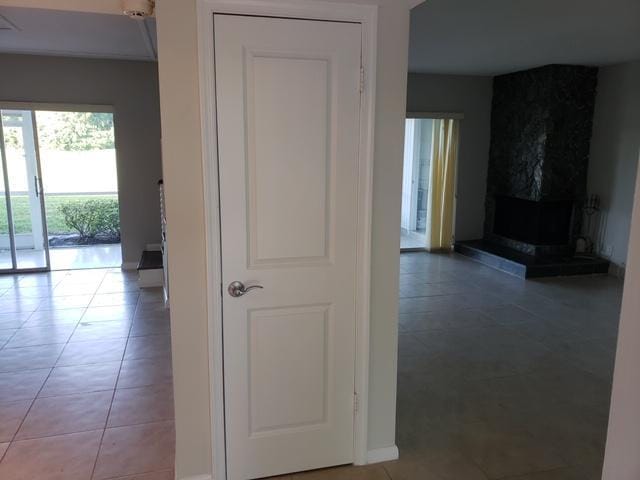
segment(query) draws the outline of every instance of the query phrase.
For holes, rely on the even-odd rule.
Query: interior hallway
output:
[[[0,276],[0,479],[76,480],[130,478],[141,480],[173,480],[174,445],[173,404],[169,314],[163,305],[161,290],[138,289],[134,274],[121,272],[119,268],[34,274]]]

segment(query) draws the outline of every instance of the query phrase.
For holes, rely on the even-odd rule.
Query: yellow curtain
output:
[[[427,250],[432,251],[446,251],[451,250],[453,243],[453,227],[455,203],[455,186],[458,140],[458,121],[453,119],[434,120],[433,151],[431,166],[428,213],[430,212],[427,228]]]

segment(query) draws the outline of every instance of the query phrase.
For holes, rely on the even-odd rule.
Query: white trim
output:
[[[362,94],[360,124],[360,146],[357,267],[359,272],[356,293],[356,330],[355,389],[359,399],[359,407],[354,419],[354,463],[360,465],[369,462],[367,446],[369,375],[370,281],[373,168],[375,116],[378,6],[317,0],[197,0],[198,13],[199,71],[205,206],[207,285],[207,299],[209,331],[209,355],[213,460],[213,477],[221,480],[226,478],[222,360],[221,259],[217,156],[217,134],[215,93],[213,13],[221,13],[286,17],[333,21],[350,21],[362,24],[362,59],[365,76],[365,86]]]
[[[146,244],[146,245],[145,249],[148,251],[160,251],[162,250],[161,245],[160,243],[152,243],[150,244]]]
[[[15,49],[3,51],[4,54],[21,55],[40,56],[64,58],[73,58],[97,60],[130,61],[156,63],[156,60],[148,55],[143,56],[139,55],[132,55],[116,53],[107,53],[83,51],[73,50],[75,51],[52,49],[25,49],[17,48]]]
[[[464,113],[460,112],[419,112],[409,111],[405,114],[407,119],[447,119],[464,120]]]
[[[213,477],[210,475],[207,474],[203,475],[198,475],[186,477],[183,477],[179,480],[212,480]]]
[[[214,59],[213,5],[204,0],[199,0],[197,4],[199,80],[201,119],[204,205],[206,242],[206,254],[205,258],[207,279],[208,348],[209,357],[211,434],[212,438],[212,477],[218,480],[226,480],[226,448],[225,444],[223,352],[221,299],[221,258],[217,149],[217,128]]]
[[[155,268],[153,269],[144,269],[138,271],[138,279],[137,283],[139,288],[150,288],[163,287],[163,281],[164,277],[162,268]]]
[[[625,279],[626,271],[626,266],[624,263],[618,264],[612,261],[611,261],[609,266],[608,275],[624,280]]]
[[[120,0],[0,0],[0,6],[27,8],[35,8],[56,10],[84,12],[118,15],[122,14],[122,5]]]
[[[397,446],[393,445],[393,446],[384,448],[374,449],[367,452],[367,460],[369,464],[377,463],[395,460],[399,459],[399,451]]]
[[[5,101],[0,100],[0,108],[4,109],[27,110],[32,110],[36,111],[41,110],[46,111],[69,112],[80,112],[103,113],[115,113],[113,105],[85,104],[51,103],[49,102],[27,102]]]
[[[133,271],[137,270],[137,267],[138,263],[136,262],[123,262],[121,265],[121,270],[128,271]]]

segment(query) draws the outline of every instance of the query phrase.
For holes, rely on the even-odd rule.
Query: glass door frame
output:
[[[464,114],[460,112],[442,112],[420,111],[407,111],[404,119],[426,120],[424,119],[435,120],[440,120],[451,119],[460,121],[464,119]],[[429,251],[426,244],[422,247],[414,247],[400,248],[400,253],[430,252]],[[453,214],[455,219],[457,204],[457,197],[458,169],[456,165],[454,185],[455,185],[454,197],[455,197]],[[458,145],[460,145],[460,136],[458,139]],[[455,220],[454,222],[454,236],[455,234]]]
[[[51,270],[48,235],[44,197],[44,194],[36,118],[36,110],[32,107],[25,104],[8,102],[6,103],[0,102],[0,155],[2,163],[3,175],[2,181],[4,182],[8,229],[12,262],[12,269],[0,268],[0,273],[22,273],[47,272]],[[36,177],[34,178],[36,193],[40,206],[41,223],[43,242],[43,248],[45,256],[45,265],[42,267],[20,268],[18,264],[16,243],[11,200],[11,190],[9,182],[9,175],[7,165],[7,160],[4,137],[4,126],[1,117],[1,112],[5,110],[12,110],[17,111],[30,112],[35,157]]]

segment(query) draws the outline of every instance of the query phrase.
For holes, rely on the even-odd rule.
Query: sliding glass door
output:
[[[29,110],[0,109],[0,138],[1,167],[0,192],[0,271],[41,271],[49,269],[49,258],[48,243],[42,186],[35,113]]]

